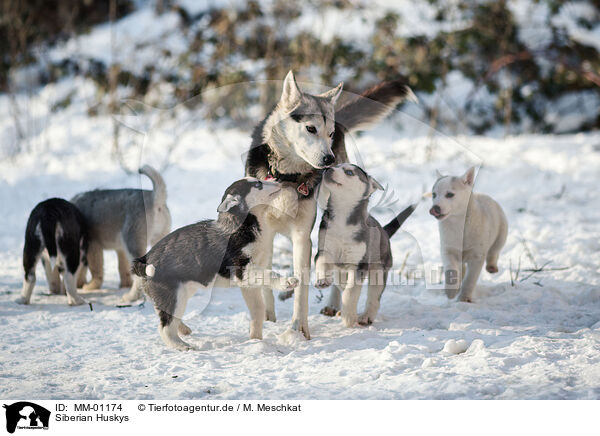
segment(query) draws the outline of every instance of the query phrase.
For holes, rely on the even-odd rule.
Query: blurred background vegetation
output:
[[[300,79],[330,85],[343,80],[347,91],[359,91],[372,83],[404,75],[421,100],[418,116],[431,126],[454,133],[485,133],[499,128],[506,134],[529,132],[570,132],[600,129],[600,1],[565,2],[557,0],[482,1],[478,0],[428,0],[421,2],[370,2],[335,0],[297,2],[289,0],[234,2],[203,2],[164,0],[149,2],[130,0],[2,0],[0,27],[0,91],[12,97],[13,112],[20,110],[17,95],[45,85],[78,76],[93,81],[97,97],[88,109],[90,116],[114,111],[120,99],[132,99],[164,107],[185,103],[190,109],[202,105],[208,118],[223,120],[254,120],[257,106],[264,113],[274,101],[279,87],[228,87],[216,102],[202,96],[211,89],[242,82],[282,79],[291,67],[297,72]],[[156,39],[136,38],[128,49],[111,27],[144,9],[151,9],[157,27],[171,22]],[[109,44],[94,51],[82,44],[82,52],[63,50],[61,55],[52,50],[91,32],[98,26],[106,26],[112,38]],[[69,93],[55,104],[55,110],[70,105]],[[423,24],[411,9],[424,11]],[[139,21],[133,20],[121,26],[136,26]],[[167,44],[176,35],[177,44]],[[149,56],[134,56],[145,51]]]

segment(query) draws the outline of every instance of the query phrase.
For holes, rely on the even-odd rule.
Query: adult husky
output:
[[[310,234],[316,218],[316,200],[315,191],[320,181],[323,169],[348,160],[345,145],[345,134],[353,130],[366,127],[388,115],[398,103],[406,98],[415,98],[409,87],[401,80],[382,83],[367,90],[361,95],[336,110],[334,106],[342,91],[342,84],[320,95],[305,94],[299,89],[292,71],[285,77],[281,98],[273,110],[255,129],[252,136],[252,143],[246,162],[246,175],[262,179],[275,178],[284,185],[286,194],[279,197],[280,204],[273,210],[282,212],[270,214],[265,235],[272,239],[277,232],[289,236],[293,245],[293,264],[294,274],[301,282],[294,292],[295,296],[292,323],[294,329],[302,332],[306,338],[310,339],[308,324],[308,288],[310,275],[311,243]],[[271,289],[263,289],[267,320],[276,321],[273,294]],[[271,268],[273,243],[265,257],[265,268]]]

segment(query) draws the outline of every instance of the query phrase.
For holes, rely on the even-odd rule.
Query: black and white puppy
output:
[[[388,272],[393,263],[390,239],[416,208],[416,204],[409,206],[383,228],[368,212],[368,201],[373,192],[378,189],[384,190],[381,185],[356,165],[345,163],[324,171],[319,201],[325,208],[319,230],[318,251],[315,258],[316,270],[316,288],[325,288],[333,285],[328,305],[320,312],[333,317],[340,309],[340,287],[344,288],[341,297],[341,315],[345,326],[351,327],[358,323],[362,325],[369,325],[374,321],[380,306],[380,299],[386,285]],[[363,282],[368,276],[368,293],[365,311],[358,317],[357,306]]]
[[[77,292],[76,281],[77,274],[86,262],[86,256],[88,240],[87,226],[83,214],[71,203],[61,198],[52,198],[38,204],[32,211],[27,222],[23,254],[24,280],[22,296],[16,301],[21,304],[29,304],[36,279],[35,271],[37,263],[41,258],[52,294],[61,292],[60,280],[58,272],[62,272],[67,299],[69,305],[79,305],[86,302]]]
[[[281,290],[295,289],[299,282],[295,277],[283,278],[258,266],[264,264],[257,259],[270,251],[267,246],[271,241],[262,234],[266,216],[281,191],[281,183],[273,181],[263,181],[249,177],[237,181],[228,187],[218,208],[219,215],[217,220],[207,220],[175,230],[157,242],[147,254],[133,261],[132,273],[142,278],[141,287],[152,300],[160,319],[159,328],[160,336],[167,345],[177,349],[186,350],[194,347],[180,339],[179,334],[187,335],[192,332],[182,321],[188,300],[200,288],[219,288],[240,287],[250,313],[250,338],[262,339],[262,332],[265,310],[261,288],[266,285]]]

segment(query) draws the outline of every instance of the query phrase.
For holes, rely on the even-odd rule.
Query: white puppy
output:
[[[462,177],[443,176],[438,172],[436,181],[432,189],[433,205],[429,212],[439,221],[441,252],[445,276],[445,288],[448,298],[454,298],[459,290],[459,301],[471,302],[471,297],[484,263],[489,274],[498,272],[498,256],[506,241],[508,226],[506,217],[500,205],[489,196],[472,192],[475,172],[475,168],[471,166]]]

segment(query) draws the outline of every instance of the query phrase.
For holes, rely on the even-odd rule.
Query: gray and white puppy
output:
[[[120,287],[128,287],[132,286],[130,261],[141,256],[146,252],[149,243],[153,244],[170,232],[171,216],[166,203],[167,195],[165,182],[158,172],[148,165],[144,165],[138,172],[149,177],[153,184],[153,190],[127,189],[95,190],[78,194],[71,201],[82,213],[86,219],[89,229],[88,266],[92,276],[91,281],[85,285],[86,268],[79,275],[78,286],[88,290],[99,289],[103,281],[103,250],[115,250],[118,256]],[[124,301],[135,301],[138,293],[135,288],[130,293],[125,295]]]
[[[488,273],[498,273],[498,256],[506,241],[508,226],[506,217],[500,205],[489,196],[472,192],[476,168],[471,167],[460,177],[442,175],[438,172],[436,181],[432,189],[433,205],[429,212],[438,220],[441,246],[441,254],[445,275],[445,288],[448,298],[454,298],[457,294],[460,301],[471,302],[472,294],[485,261]]]
[[[333,317],[340,309],[340,286],[344,287],[341,297],[341,315],[345,326],[351,327],[358,323],[362,325],[369,325],[374,321],[380,306],[380,299],[386,285],[388,272],[393,263],[390,239],[416,208],[416,204],[409,206],[383,228],[368,212],[368,199],[374,191],[383,187],[356,165],[345,163],[328,169],[324,172],[319,199],[320,203],[326,205],[319,231],[318,251],[315,258],[316,280],[316,288],[323,288],[333,285],[328,305],[320,312]],[[363,282],[368,276],[368,294],[365,310],[361,315],[357,315],[357,306]]]
[[[240,287],[250,313],[250,338],[262,339],[262,330],[265,317],[265,307],[262,294],[262,287],[272,285],[275,289],[288,290],[295,288],[299,282],[295,277],[283,278],[263,268],[257,260],[268,250],[271,240],[265,237],[262,230],[266,227],[266,216],[282,189],[281,183],[271,181],[263,181],[249,177],[238,181],[228,187],[218,208],[219,215],[217,220],[207,220],[178,229],[163,238],[144,256],[133,261],[133,273],[142,278],[140,286],[152,300],[160,320],[159,333],[164,342],[172,348],[187,350],[194,347],[180,339],[179,334],[187,335],[192,332],[182,321],[188,300],[201,288],[219,288]]]

